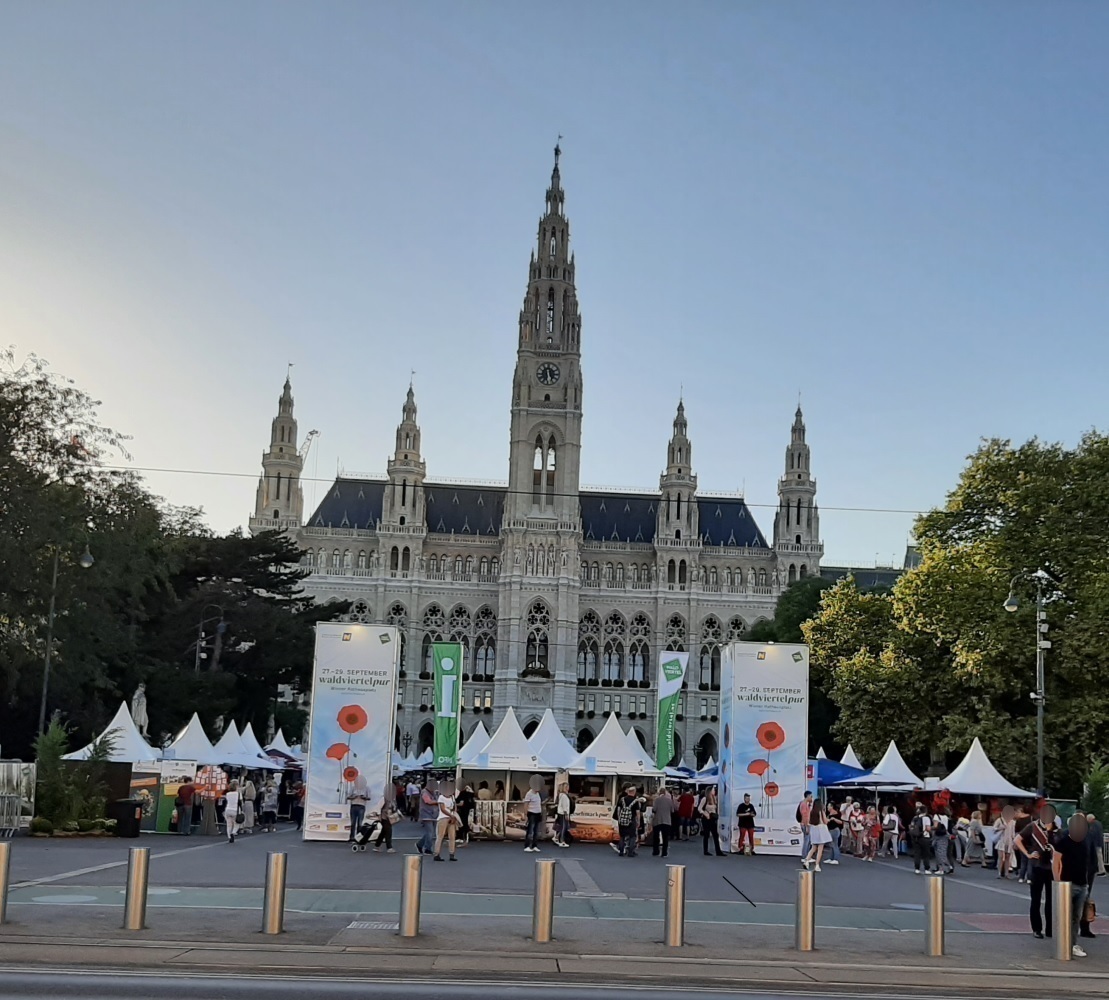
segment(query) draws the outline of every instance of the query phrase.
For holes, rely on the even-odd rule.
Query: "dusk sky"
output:
[[[656,488],[679,392],[683,391],[701,490],[743,490],[767,536],[798,392],[804,406],[828,564],[901,561],[912,524],[910,512],[940,504],[982,436],[1073,441],[1106,419],[1109,178],[1109,4],[1074,0],[955,3],[281,3],[8,2],[0,6],[0,342],[40,355],[103,402],[103,421],[132,435],[133,465],[191,471],[147,475],[151,488],[174,504],[201,506],[217,531],[245,525],[288,361],[301,431],[322,432],[304,472],[309,509],[337,469],[383,474],[412,368],[429,478],[506,479],[511,378],[528,262],[559,133],[583,324],[583,483]]]

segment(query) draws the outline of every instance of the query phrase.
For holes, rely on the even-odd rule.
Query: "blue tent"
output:
[[[846,782],[869,773],[867,770],[850,766],[825,758],[819,758],[810,761],[810,765],[814,770],[818,787],[824,787],[841,782]]]

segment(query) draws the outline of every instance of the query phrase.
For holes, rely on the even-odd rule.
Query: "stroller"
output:
[[[363,822],[357,832],[351,846],[352,852],[365,852],[372,838],[377,835],[381,828],[381,824],[379,820]]]

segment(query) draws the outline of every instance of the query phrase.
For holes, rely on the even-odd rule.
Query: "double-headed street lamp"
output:
[[[50,595],[44,663],[44,669],[38,726],[38,732],[41,736],[45,732],[47,706],[52,655],[53,635],[55,616],[57,583],[61,548],[55,544],[53,553],[51,590]],[[78,560],[78,565],[84,569],[91,568],[95,561],[87,544]]]
[[[1034,581],[1036,588],[1036,669],[1035,690],[1029,695],[1036,706],[1037,736],[1037,792],[1042,795],[1046,794],[1044,770],[1044,717],[1045,695],[1045,652],[1052,647],[1046,636],[1049,629],[1044,608],[1044,586],[1052,580],[1050,574],[1041,569],[1031,573],[1024,571],[1016,574],[1011,581],[1009,594],[1003,605],[1007,612],[1015,613],[1020,605],[1015,589],[1018,582],[1025,578]]]
[[[196,644],[194,667],[194,672],[199,673],[202,659],[207,658],[207,654],[204,650],[204,641],[206,637],[205,625],[213,621],[217,621],[216,632],[217,642],[221,637],[227,626],[224,620],[224,611],[220,605],[208,604],[202,609],[200,621],[198,627],[198,638]],[[218,611],[220,615],[204,618],[205,614],[210,608]]]

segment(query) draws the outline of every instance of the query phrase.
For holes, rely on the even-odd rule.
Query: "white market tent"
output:
[[[577,756],[577,752],[563,734],[557,724],[552,710],[547,708],[538,727],[528,740],[529,745],[544,766],[561,770],[566,768]]]
[[[662,776],[663,771],[656,769],[649,755],[636,740],[639,751],[634,750],[615,715],[610,715],[604,726],[593,742],[573,760],[567,769],[573,774],[640,775]]]
[[[172,760],[196,761],[200,766],[221,764],[220,755],[215,750],[204,731],[198,716],[195,712],[188,724],[166,748],[163,752],[164,759]]]
[[[819,747],[815,759],[827,759],[827,756],[823,748],[824,747]]]
[[[419,756],[414,759],[413,764],[414,769],[424,769],[428,768],[432,765],[434,758],[433,750],[429,747],[422,752]]]
[[[221,758],[219,763],[242,768],[255,769],[282,770],[281,766],[266,758],[261,757],[249,751],[244,744],[235,723],[232,721],[215,746],[215,752]]]
[[[273,740],[266,749],[269,752],[275,752],[295,759],[302,760],[302,758],[287,742],[282,730],[279,728],[276,733]]]
[[[150,746],[142,736],[132,718],[126,702],[123,702],[112,720],[96,740],[81,749],[65,755],[64,759],[78,761],[87,760],[91,754],[94,743],[109,733],[113,734],[115,748],[109,759],[114,762],[131,763],[160,760],[162,753]]]
[[[867,773],[833,783],[840,787],[858,787],[875,788],[880,791],[900,791],[909,788],[924,788],[924,781],[914,774],[903,759],[894,741],[891,740],[886,752],[876,766]]]
[[[490,736],[483,722],[479,721],[472,734],[459,750],[458,759],[460,765],[469,764],[485,746],[489,742]],[[404,759],[400,762],[403,766]]]
[[[857,768],[861,770],[865,770],[855,753],[850,743],[846,749],[844,754],[840,762],[844,765]]]
[[[284,769],[284,764],[269,757],[256,738],[252,728],[252,724],[248,722],[242,731],[241,738],[244,746],[249,754],[252,754],[274,766],[274,769]]]
[[[1014,798],[1035,798],[1035,793],[1021,789],[1011,783],[1000,774],[989,759],[979,740],[976,736],[964,759],[948,776],[938,783],[940,787],[956,794],[981,795]]]
[[[556,770],[556,768],[542,765],[537,754],[531,747],[519,724],[513,709],[509,707],[504,718],[489,741],[465,766],[478,770],[519,771]]]

